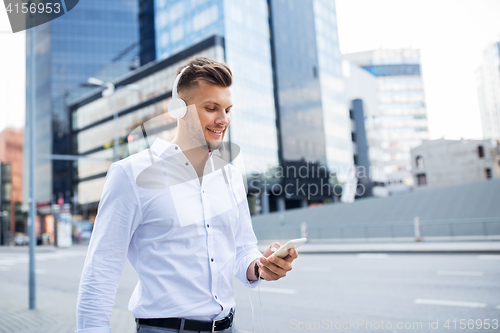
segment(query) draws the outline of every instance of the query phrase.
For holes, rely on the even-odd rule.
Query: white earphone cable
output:
[[[228,191],[231,192],[233,200],[236,205],[237,217],[237,221],[240,221],[240,215],[237,197],[236,196],[232,184],[232,175],[230,163],[228,163],[229,178],[227,184]],[[247,288],[248,295],[250,303],[251,308],[252,322],[252,332],[255,333],[255,328],[254,311],[253,304],[249,288]],[[260,282],[257,286],[259,296],[260,310],[261,320],[262,332],[265,333],[263,322],[262,303],[260,289]],[[242,246],[245,253],[245,258],[248,258],[248,253],[243,242],[242,241]],[[239,234],[241,240],[242,226],[240,224],[239,228],[240,236]],[[225,166],[222,167],[222,171],[225,175]],[[224,145],[222,145],[224,149]]]

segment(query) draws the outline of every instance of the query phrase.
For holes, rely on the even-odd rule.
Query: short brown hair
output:
[[[183,73],[178,84],[177,91],[180,92],[187,88],[189,88],[196,84],[200,80],[206,81],[210,83],[224,87],[229,87],[232,83],[232,73],[228,65],[222,62],[218,62],[206,57],[199,56],[192,59],[184,66],[178,69],[176,77],[186,66],[189,66]]]

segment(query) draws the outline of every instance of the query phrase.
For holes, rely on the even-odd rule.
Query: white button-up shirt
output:
[[[111,333],[110,319],[116,291],[127,257],[140,278],[129,302],[129,309],[136,318],[159,318],[178,317],[208,321],[223,319],[235,305],[232,283],[233,274],[248,287],[254,287],[260,282],[252,282],[247,279],[247,269],[252,262],[261,256],[251,222],[242,175],[234,166],[225,164],[217,153],[211,154],[205,166],[203,181],[201,185],[195,170],[178,146],[157,138],[150,151],[146,150],[113,164],[108,171],[80,283],[77,304],[77,333]]]

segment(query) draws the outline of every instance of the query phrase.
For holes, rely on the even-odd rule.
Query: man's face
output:
[[[230,89],[227,87],[223,87],[209,83],[205,81],[198,81],[198,86],[193,87],[188,96],[185,100],[188,105],[195,104],[199,119],[199,125],[189,117],[185,117],[186,123],[186,127],[188,134],[195,142],[200,141],[199,128],[194,128],[201,125],[201,130],[205,141],[209,149],[217,149],[220,145],[230,123],[230,111],[232,104]],[[188,113],[192,109],[188,107]]]

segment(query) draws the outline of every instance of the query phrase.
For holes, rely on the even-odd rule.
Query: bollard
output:
[[[307,224],[306,222],[302,222],[300,228],[301,226],[301,238],[307,238]]]
[[[417,215],[414,219],[414,227],[415,241],[422,241],[421,235],[420,224],[420,220],[418,216]]]

